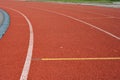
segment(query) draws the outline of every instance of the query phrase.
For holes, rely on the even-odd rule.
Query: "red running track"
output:
[[[0,41],[0,73],[0,80],[19,80],[23,71],[23,69],[28,49],[30,32],[28,23],[22,15],[12,9],[18,10],[24,14],[28,18],[32,25],[34,34],[34,43],[33,50],[32,54],[33,54],[31,62],[30,69],[28,73],[28,80],[119,80],[120,78],[119,74],[120,74],[120,48],[120,40],[108,34],[93,27],[94,26],[113,34],[119,38],[120,36],[120,17],[119,13],[120,13],[119,8],[110,8],[90,6],[80,5],[64,4],[36,2],[29,2],[1,1],[0,7],[8,12],[10,16],[11,21],[10,26],[4,37]],[[55,60],[51,61],[51,60],[46,61],[40,60],[45,58],[67,58],[65,59],[72,58],[106,58],[103,60],[69,60],[71,61],[63,60]],[[119,57],[119,59],[112,60],[112,59],[108,60],[107,58],[115,58]],[[92,24],[93,26],[86,24],[87,23]],[[80,21],[85,21],[85,23]]]

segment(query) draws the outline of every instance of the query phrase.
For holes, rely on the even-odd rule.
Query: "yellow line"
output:
[[[33,60],[37,60],[50,61],[63,61],[61,60],[68,61],[75,61],[73,60],[79,61],[92,60],[120,60],[120,57],[108,57],[104,58],[33,58]]]

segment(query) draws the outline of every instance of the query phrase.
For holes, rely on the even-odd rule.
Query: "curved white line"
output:
[[[116,39],[120,40],[120,37],[117,36],[107,31],[100,28],[89,23],[84,21],[71,16],[63,14],[64,13],[60,13],[53,11],[47,10],[43,10],[45,11],[54,13],[60,15],[67,17],[79,22],[83,23],[96,29],[107,34],[112,37],[116,38]]]
[[[41,9],[40,8],[30,7],[31,8],[37,9],[51,13],[53,13],[59,15],[64,16],[73,20],[83,23],[96,29],[107,34],[108,35],[119,40],[120,40],[120,37],[117,36],[107,31],[96,26],[87,22],[76,18],[68,15],[65,15],[65,14],[54,11]]]
[[[8,8],[18,13],[24,17],[27,22],[29,26],[30,36],[29,40],[29,44],[26,58],[24,66],[22,72],[20,79],[21,80],[27,80],[28,75],[30,67],[32,56],[33,46],[34,40],[33,35],[34,37],[32,25],[29,19],[21,12],[17,10],[10,8]]]

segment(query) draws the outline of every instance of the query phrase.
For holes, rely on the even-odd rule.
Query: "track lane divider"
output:
[[[28,45],[27,56],[26,57],[25,63],[24,63],[23,70],[22,70],[22,74],[21,73],[20,80],[27,80],[28,77],[28,74],[30,69],[31,60],[32,60],[32,51],[33,51],[33,45],[34,45],[34,33],[33,33],[33,28],[32,25],[29,19],[28,18],[25,14],[23,14],[23,13],[17,10],[12,8],[8,8],[9,9],[18,13],[22,16],[24,17],[25,20],[26,20],[29,26],[29,31],[30,31],[30,37],[29,37],[29,45]],[[7,7],[6,7],[7,8]]]

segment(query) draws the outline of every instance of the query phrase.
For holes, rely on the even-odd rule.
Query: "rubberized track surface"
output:
[[[30,24],[32,25],[34,35],[33,39],[34,43],[33,48],[30,68],[27,76],[25,77],[29,80],[119,80],[120,78],[119,74],[120,74],[120,31],[120,9],[113,8],[97,7],[93,6],[62,4],[53,3],[29,2],[1,1],[0,7],[8,12],[10,16],[10,27],[6,33],[0,41],[0,80],[20,80],[18,79],[24,80],[21,74],[24,73],[23,67],[25,66],[26,57],[29,52],[29,47],[33,44],[30,44],[30,35],[33,33],[29,30]]]

